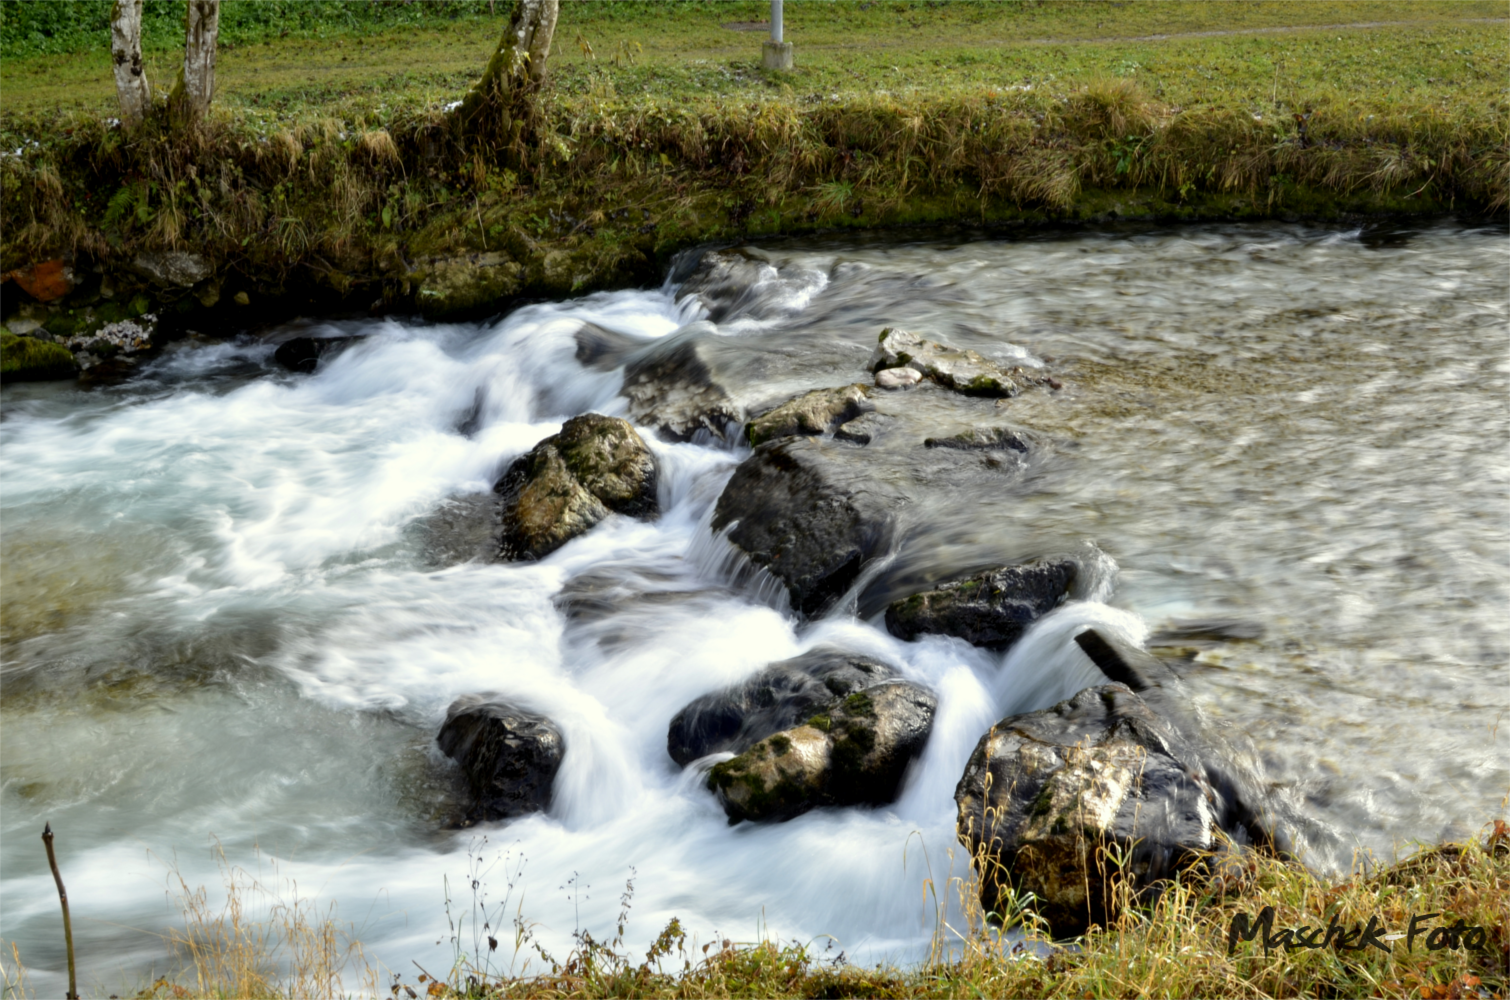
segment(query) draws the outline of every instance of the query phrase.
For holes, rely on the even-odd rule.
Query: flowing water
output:
[[[1277,224],[968,240],[766,244],[763,276],[713,311],[668,285],[525,307],[491,324],[435,325],[391,319],[314,325],[301,332],[367,335],[308,377],[276,368],[269,341],[189,339],[119,387],[7,386],[0,433],[3,498],[3,850],[0,859],[0,938],[15,941],[44,994],[63,969],[57,902],[37,833],[51,821],[70,892],[84,981],[117,992],[172,966],[157,935],[177,919],[168,868],[219,891],[218,855],[339,907],[374,956],[395,969],[450,966],[445,899],[470,907],[469,856],[482,858],[489,901],[510,897],[558,956],[576,928],[609,932],[626,878],[636,877],[627,941],[641,947],[674,915],[697,937],[832,939],[857,961],[908,960],[924,953],[938,916],[923,881],[964,870],[953,848],[953,787],[977,738],[1002,715],[1044,707],[1101,678],[1069,640],[1086,623],[1166,646],[1207,718],[1252,740],[1268,777],[1354,845],[1388,857],[1418,841],[1465,835],[1503,812],[1510,783],[1510,564],[1506,242],[1503,232],[1450,225],[1386,232],[1335,231]],[[768,397],[858,380],[878,329],[892,323],[999,359],[1046,366],[1065,388],[1031,391],[1007,404],[1012,420],[1047,441],[1052,458],[984,516],[975,501],[921,512],[942,529],[900,543],[887,567],[894,582],[938,567],[1093,544],[1110,557],[1105,586],[1047,616],[1005,657],[940,636],[903,644],[880,627],[874,599],[800,626],[778,598],[730,573],[707,521],[743,449],[656,442],[663,516],[651,523],[613,518],[536,565],[447,557],[505,465],[577,412],[625,413],[618,373],[580,365],[572,336],[582,323],[654,338],[712,314],[716,330],[764,356]],[[936,729],[900,800],[888,809],[819,811],[782,825],[729,827],[713,798],[666,756],[667,721],[688,700],[825,641],[877,655],[939,692]],[[451,699],[493,690],[556,719],[569,746],[549,814],[468,830],[453,829],[459,781],[433,739]],[[589,614],[563,595],[597,595]]]

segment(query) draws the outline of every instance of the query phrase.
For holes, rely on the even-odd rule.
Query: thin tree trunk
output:
[[[113,6],[111,21],[111,42],[113,69],[123,122],[129,127],[140,123],[151,108],[151,92],[141,56],[141,25],[143,0],[116,0]]]
[[[177,127],[187,127],[197,123],[207,114],[214,92],[214,72],[220,8],[220,0],[188,0],[186,22],[186,41],[183,67],[169,100],[171,117]]]
[[[484,73],[455,112],[463,132],[515,141],[524,139],[532,117],[531,100],[545,78],[547,61],[559,11],[559,0],[515,0],[512,16]]]

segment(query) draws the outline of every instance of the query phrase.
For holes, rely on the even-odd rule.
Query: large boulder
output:
[[[764,738],[791,728],[844,696],[895,678],[897,671],[878,660],[828,647],[820,647],[795,658],[771,664],[742,683],[705,695],[688,704],[672,719],[668,731],[667,752],[682,767],[706,755],[722,752],[742,753]]]
[[[886,549],[896,512],[909,499],[896,484],[878,477],[866,463],[849,460],[834,449],[854,450],[850,444],[806,437],[781,439],[763,444],[737,468],[716,505],[712,526],[715,531],[729,528],[728,539],[756,565],[768,570],[787,587],[793,609],[811,617],[824,611],[856,581],[865,562]]]
[[[1014,396],[1029,384],[1036,384],[1038,379],[1019,367],[1003,368],[973,350],[959,350],[900,329],[886,327],[880,334],[870,362],[871,372],[908,367],[946,388],[968,395],[992,397]]]
[[[640,518],[654,518],[659,512],[657,497],[657,467],[653,456],[633,426],[623,419],[588,413],[568,420],[559,433],[544,440],[512,464],[494,487],[501,498],[502,532],[499,557],[509,560],[540,559],[602,521],[612,512]]]
[[[545,717],[522,710],[510,703],[481,696],[466,696],[452,703],[437,738],[440,749],[460,765],[473,798],[466,818],[471,822],[503,819],[549,809],[555,776],[561,765],[566,745],[558,727]]]
[[[873,409],[868,400],[870,388],[860,383],[848,386],[811,390],[757,417],[745,425],[746,439],[753,448],[772,439],[801,435],[819,435],[827,433]]]
[[[1002,912],[1001,898],[1009,888],[1034,894],[1034,907],[1057,938],[1083,933],[1091,923],[1109,924],[1122,898],[1145,899],[1159,883],[1200,862],[1221,847],[1223,805],[1198,758],[1180,735],[1126,685],[1110,684],[1085,690],[1050,709],[1003,719],[981,738],[956,788],[958,836],[976,863],[981,882],[981,902],[987,911]]]
[[[885,623],[890,634],[909,641],[922,634],[942,634],[960,637],[976,645],[1002,650],[1016,642],[1029,625],[1067,599],[1079,569],[1079,561],[1068,557],[1053,557],[1022,564],[994,569],[895,601],[886,608]]]
[[[981,738],[956,789],[958,835],[977,865],[984,908],[998,912],[1007,887],[1034,894],[1034,907],[1058,937],[1080,933],[1092,922],[1107,924],[1124,901],[1148,901],[1175,874],[1195,867],[1226,875],[1241,867],[1224,863],[1233,853],[1256,848],[1326,870],[1350,862],[1348,842],[1260,777],[1251,746],[1243,750],[1205,725],[1183,694],[1178,678],[1158,657],[1090,629],[1076,636],[1077,644],[1112,683],[1088,689],[1049,709],[1003,719]]]
[[[69,379],[78,376],[79,368],[70,350],[56,343],[31,337],[17,336],[8,331],[0,332],[0,382],[35,381]]]
[[[937,705],[934,695],[919,686],[902,680],[890,680],[844,697],[799,725],[763,739],[741,754],[710,769],[706,783],[719,799],[731,823],[742,821],[784,821],[819,806],[877,805],[895,801],[909,765],[925,748]]]

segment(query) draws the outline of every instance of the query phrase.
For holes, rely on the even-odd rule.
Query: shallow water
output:
[[[194,885],[221,886],[216,854],[338,905],[373,955],[394,969],[450,966],[445,891],[465,911],[470,851],[490,863],[489,900],[502,898],[507,867],[540,940],[559,956],[577,927],[606,932],[631,873],[636,881],[627,941],[643,947],[672,915],[699,937],[833,939],[857,961],[906,960],[924,952],[938,916],[922,887],[953,869],[953,787],[978,736],[1001,715],[1044,707],[1101,678],[1069,640],[1087,622],[1142,642],[1182,622],[1222,619],[1263,627],[1261,639],[1185,641],[1177,667],[1208,717],[1253,741],[1269,778],[1355,846],[1387,857],[1419,840],[1465,835],[1504,811],[1510,771],[1503,717],[1510,706],[1510,540],[1506,242],[1502,232],[1446,225],[1385,234],[1261,224],[993,240],[767,244],[767,278],[715,313],[717,328],[760,359],[747,392],[776,401],[800,389],[857,380],[879,328],[895,324],[1005,360],[1046,365],[1065,389],[1024,393],[1005,412],[1040,435],[1051,458],[1014,489],[993,491],[981,470],[957,472],[972,503],[923,509],[871,590],[839,613],[800,627],[778,600],[731,575],[706,522],[742,451],[657,441],[663,516],[653,524],[614,518],[537,565],[447,560],[446,519],[465,520],[506,464],[577,412],[625,413],[618,374],[579,365],[572,336],[584,320],[624,333],[661,337],[709,312],[675,285],[526,307],[492,324],[348,323],[369,337],[305,377],[276,369],[270,344],[190,340],[120,387],[6,386],[0,432],[4,700],[0,710],[0,938],[14,941],[44,994],[63,967],[56,898],[36,834],[51,821],[68,883],[84,982],[114,991],[171,966],[157,933],[175,921],[169,864]],[[935,732],[900,801],[888,809],[821,811],[778,826],[728,826],[713,799],[665,755],[666,723],[690,699],[824,641],[875,654],[940,693]],[[1115,583],[1046,617],[1005,657],[942,638],[899,643],[874,621],[884,596],[948,567],[1090,543],[1115,561]],[[550,814],[469,831],[451,831],[457,778],[432,741],[452,698],[494,690],[556,719],[569,745]],[[960,400],[919,392],[916,404],[950,434]],[[558,596],[609,594],[586,614]]]

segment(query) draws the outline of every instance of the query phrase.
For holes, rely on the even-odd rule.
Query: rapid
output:
[[[172,873],[220,893],[226,861],[338,907],[369,955],[393,969],[451,966],[447,913],[470,910],[474,874],[559,957],[578,928],[605,937],[634,878],[626,941],[640,949],[674,916],[697,938],[812,940],[862,962],[917,960],[953,905],[946,881],[969,870],[954,840],[954,786],[978,737],[1002,716],[1046,707],[1102,679],[1070,638],[1088,623],[1169,654],[1206,717],[1252,742],[1264,773],[1359,850],[1393,858],[1418,842],[1465,836],[1504,811],[1510,780],[1510,365],[1504,232],[1454,223],[1365,231],[1272,223],[1037,235],[766,242],[761,279],[711,305],[678,284],[524,306],[490,323],[436,324],[398,318],[302,322],[280,333],[363,337],[306,376],[273,365],[274,341],[198,332],[116,387],[7,386],[0,423],[0,940],[16,942],[34,987],[48,993],[64,969],[57,899],[38,835],[51,822],[72,904],[82,983],[118,993],[174,966],[160,934],[179,920]],[[1040,621],[1005,655],[935,635],[910,644],[891,637],[864,599],[802,624],[773,589],[739,568],[709,526],[713,505],[747,448],[647,439],[661,468],[659,519],[611,518],[537,564],[476,559],[476,517],[507,464],[580,412],[625,415],[620,373],[579,363],[574,336],[584,322],[636,337],[661,337],[699,321],[766,354],[765,397],[859,380],[879,328],[890,324],[1053,373],[1064,385],[1010,400],[1011,418],[1050,441],[1051,458],[999,501],[938,508],[887,557],[890,579],[934,565],[1092,546],[1106,555],[1104,580]],[[691,699],[825,642],[879,657],[939,695],[930,743],[892,807],[814,811],[784,824],[730,826],[714,798],[666,755],[667,722]],[[556,720],[568,747],[548,814],[457,830],[458,777],[433,741],[451,700],[488,690]]]

